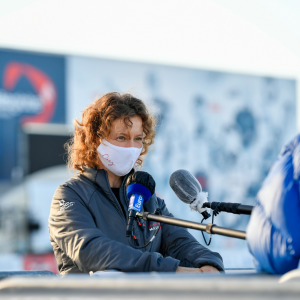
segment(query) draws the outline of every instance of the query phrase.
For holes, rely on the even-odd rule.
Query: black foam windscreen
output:
[[[153,195],[155,191],[155,182],[153,178],[149,173],[142,171],[137,171],[129,175],[126,182],[126,187],[127,187],[132,184],[137,183],[142,185],[146,187],[151,193],[151,195]]]

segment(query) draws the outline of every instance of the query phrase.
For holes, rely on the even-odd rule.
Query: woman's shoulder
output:
[[[72,177],[65,182],[58,186],[54,195],[54,198],[71,197],[75,199],[77,198],[85,200],[89,200],[96,188],[93,182],[91,181],[81,174],[76,174],[76,175]]]

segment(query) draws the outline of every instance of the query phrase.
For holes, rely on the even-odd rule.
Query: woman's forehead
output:
[[[143,126],[142,119],[138,116],[132,116],[134,117],[123,118],[119,118],[113,121],[111,125],[111,130],[118,132],[139,131],[141,131],[142,134],[143,130]],[[130,127],[129,125],[130,123]]]

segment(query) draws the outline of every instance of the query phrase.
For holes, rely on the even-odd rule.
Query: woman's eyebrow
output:
[[[115,132],[118,136],[120,134],[124,135],[128,135],[128,132],[127,132],[123,130],[120,130]]]
[[[115,131],[115,134],[118,135],[123,135],[128,136],[130,135],[129,131],[127,131],[124,129],[120,129],[119,131]],[[143,137],[144,136],[144,132],[140,132],[142,133],[138,133],[133,136],[139,136]]]

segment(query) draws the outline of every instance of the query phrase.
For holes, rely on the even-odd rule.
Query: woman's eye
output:
[[[120,136],[116,138],[118,139],[116,140],[123,141],[125,140],[125,137],[123,136]]]
[[[144,139],[142,137],[138,137],[137,136],[136,141],[142,141]]]

